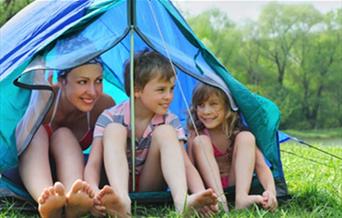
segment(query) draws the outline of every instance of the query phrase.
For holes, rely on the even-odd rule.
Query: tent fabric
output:
[[[256,137],[258,146],[272,165],[272,173],[275,178],[285,182],[281,163],[277,128],[279,124],[280,114],[276,105],[268,99],[250,92],[246,87],[234,78],[230,73],[204,45],[196,36],[184,19],[170,1],[164,0],[145,1],[123,0],[86,0],[82,1],[36,1],[28,6],[14,17],[0,29],[1,38],[0,69],[0,85],[3,89],[0,93],[1,104],[0,115],[0,173],[17,165],[18,151],[22,151],[28,143],[49,107],[49,103],[43,107],[33,123],[22,139],[16,141],[15,130],[18,123],[22,123],[30,108],[30,104],[36,96],[34,89],[48,90],[48,85],[31,79],[33,78],[46,78],[60,70],[66,69],[80,65],[99,55],[105,64],[104,76],[108,86],[104,88],[116,99],[118,95],[122,99],[126,98],[123,87],[123,66],[129,57],[131,49],[131,40],[134,39],[134,53],[146,49],[155,50],[171,60],[177,72],[177,80],[174,100],[170,108],[172,112],[178,115],[184,124],[187,117],[187,108],[191,98],[192,88],[200,81],[207,83],[222,89],[230,100],[232,110],[242,113],[249,127]],[[12,84],[15,79],[21,88]]]

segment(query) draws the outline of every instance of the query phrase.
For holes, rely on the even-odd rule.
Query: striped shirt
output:
[[[176,131],[178,140],[182,140],[186,141],[185,133],[177,116],[169,112],[165,113],[167,114],[161,115],[155,114],[152,118],[149,124],[145,130],[142,137],[138,140],[136,138],[135,147],[135,152],[136,156],[135,160],[136,164],[136,174],[140,175],[148,153],[152,138],[152,133],[156,127],[164,124],[172,126]],[[128,129],[127,148],[127,156],[131,170],[131,143],[130,134],[131,130],[130,123],[130,103],[128,99],[120,104],[106,110],[100,115],[96,123],[94,131],[94,137],[103,137],[105,127],[111,123],[118,123],[123,125]]]

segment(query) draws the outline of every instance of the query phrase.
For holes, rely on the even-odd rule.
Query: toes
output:
[[[73,183],[71,190],[72,193],[76,193],[83,189],[84,186],[82,180],[78,179]]]
[[[56,182],[54,186],[54,189],[55,193],[56,193],[60,196],[64,196],[65,194],[65,190],[63,184],[59,182]]]

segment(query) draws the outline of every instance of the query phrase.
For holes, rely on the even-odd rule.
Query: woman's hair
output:
[[[205,129],[204,124],[200,121],[197,115],[197,107],[204,102],[208,100],[211,96],[216,95],[222,102],[223,100],[225,115],[225,121],[222,125],[223,131],[226,136],[230,139],[235,138],[235,135],[241,130],[241,125],[238,113],[234,112],[230,108],[230,106],[228,98],[224,92],[218,88],[207,85],[203,83],[199,83],[196,87],[193,92],[192,98],[191,115],[193,118],[194,122],[199,132]],[[195,128],[193,125],[192,120],[188,117],[188,126],[190,130],[194,130]]]
[[[147,83],[153,79],[158,77],[164,81],[170,81],[175,75],[172,68],[170,61],[166,58],[156,52],[152,51],[145,50],[138,53],[134,56],[134,87],[139,89],[143,89]],[[125,64],[125,69],[124,73],[125,81],[125,90],[127,95],[130,96],[130,63],[128,59]]]
[[[66,79],[68,73],[72,71],[74,69],[80,66],[86,65],[89,64],[97,64],[101,65],[102,69],[103,67],[103,62],[101,58],[99,57],[95,57],[95,58],[88,61],[89,62],[84,63],[81,65],[71,68],[63,70],[61,70],[57,73],[57,77],[59,78]]]

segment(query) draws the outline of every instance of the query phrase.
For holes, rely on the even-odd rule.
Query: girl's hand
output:
[[[94,205],[91,210],[91,214],[95,217],[105,217],[106,215],[106,209],[104,205],[101,204],[103,203],[99,201],[96,197],[95,195],[94,201]]]
[[[263,199],[262,207],[265,209],[269,210],[273,212],[277,207],[278,205],[277,200],[275,194],[271,193],[273,192],[268,191],[264,191],[262,195]]]

